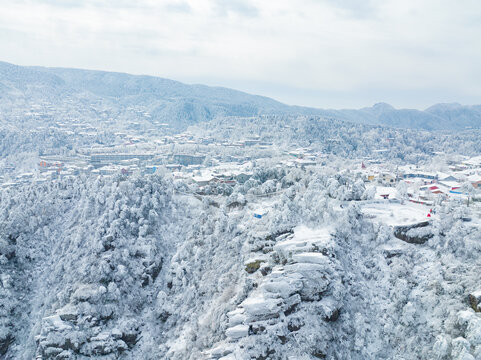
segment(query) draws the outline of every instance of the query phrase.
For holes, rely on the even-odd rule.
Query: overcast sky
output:
[[[190,83],[224,86],[271,97],[289,104],[307,105],[324,108],[359,108],[383,101],[398,107],[423,108],[438,102],[481,103],[481,0],[276,0],[128,0],[0,0],[0,60],[22,65],[56,66],[95,69],[154,75]]]

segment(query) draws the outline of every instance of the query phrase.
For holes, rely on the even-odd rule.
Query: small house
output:
[[[384,182],[390,184],[394,184],[396,180],[395,176],[391,175],[393,174],[386,173],[382,173],[381,175],[380,173],[380,179]]]
[[[251,176],[252,175],[246,172],[240,172],[234,176],[234,178],[238,183],[242,184],[246,182],[246,181],[250,179]]]
[[[477,175],[474,175],[468,176],[468,180],[471,182],[472,186],[476,189],[481,189],[481,176],[476,174]]]
[[[211,183],[219,181],[217,180],[219,179],[211,175],[205,175],[203,176],[193,176],[193,178],[192,178],[195,183],[200,186],[200,187],[205,186]]]

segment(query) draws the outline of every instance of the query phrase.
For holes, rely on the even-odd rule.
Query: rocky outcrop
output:
[[[37,347],[37,358],[46,359],[74,359],[80,356],[89,357],[93,356],[110,355],[117,357],[137,343],[138,330],[131,324],[125,324],[121,327],[117,327],[110,321],[113,315],[114,309],[107,304],[103,304],[102,296],[107,291],[103,286],[97,287],[90,285],[80,285],[71,297],[72,302],[59,309],[53,314],[42,319],[40,334],[36,337]]]
[[[394,229],[394,236],[399,239],[406,242],[414,244],[423,244],[429,240],[430,238],[434,236],[430,228],[430,222],[428,221],[417,223],[417,224],[401,226],[396,226]]]
[[[245,267],[245,271],[250,274],[254,273],[255,272],[259,269],[261,264],[264,261],[260,260],[255,260],[247,263],[246,263]]]
[[[6,354],[10,345],[12,344],[14,340],[13,336],[9,333],[7,333],[0,337],[0,356],[2,356]]]
[[[337,266],[331,236],[326,229],[312,234],[294,233],[282,234],[268,240],[275,242],[267,258],[264,253],[259,253],[258,258],[263,258],[262,268],[269,267],[269,272],[256,271],[261,267],[261,261],[249,261],[247,265],[257,270],[248,273],[256,285],[248,295],[234,310],[227,313],[228,325],[225,334],[226,339],[207,353],[208,358],[225,360],[239,358],[268,359],[276,358],[273,348],[279,349],[297,341],[297,336],[305,327],[307,313],[318,322],[326,324],[337,321],[341,313],[340,285],[333,269]],[[311,352],[317,356],[324,356],[324,350],[315,348]],[[252,344],[263,344],[267,345],[261,350],[253,350]],[[257,258],[255,253],[251,258]]]
[[[476,312],[481,312],[481,290],[479,290],[469,294],[469,302],[472,309]]]

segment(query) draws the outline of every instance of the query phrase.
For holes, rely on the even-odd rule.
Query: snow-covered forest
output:
[[[262,140],[276,144],[282,147],[294,146],[299,147],[306,147],[311,146],[326,153],[334,154],[347,158],[372,156],[378,149],[386,149],[390,151],[378,155],[385,158],[407,162],[416,162],[427,158],[436,152],[442,152],[472,156],[481,153],[481,130],[472,129],[458,132],[446,131],[425,131],[410,129],[403,129],[370,125],[360,125],[331,118],[326,118],[315,116],[262,116],[248,118],[228,117],[218,118],[208,122],[203,122],[190,128],[191,133],[200,134],[218,139],[231,139],[240,140],[256,134],[260,135]]]
[[[229,360],[378,359],[481,360],[481,131],[478,126],[479,106],[437,105],[423,111],[398,111],[385,104],[359,110],[332,111],[288,106],[266,98],[227,89],[185,84],[159,78],[80,70],[22,67],[0,63],[0,359],[216,359]]]
[[[445,215],[429,224],[430,239],[422,245],[403,242],[393,238],[391,229],[387,225],[373,223],[362,215],[358,201],[370,197],[362,181],[314,171],[282,170],[275,168],[259,168],[247,183],[235,187],[229,196],[207,196],[197,200],[186,185],[167,176],[66,179],[2,192],[0,200],[1,241],[0,246],[1,282],[0,343],[3,356],[9,359],[121,358],[130,359],[200,359],[205,358],[270,359],[476,359],[481,353],[480,319],[468,300],[468,294],[479,288],[480,252],[480,229],[462,220],[469,215],[467,207],[455,210],[441,205],[436,211]],[[251,215],[260,204],[268,209],[269,215],[259,219]],[[259,197],[276,189],[282,195],[267,198]]]

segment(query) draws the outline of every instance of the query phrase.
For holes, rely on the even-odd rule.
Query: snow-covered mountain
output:
[[[425,110],[397,110],[385,103],[358,110],[322,110],[288,106],[273,100],[228,89],[186,84],[152,77],[82,70],[21,67],[0,62],[0,360],[166,359],[173,360],[294,360],[328,359],[351,360],[400,359],[481,360],[481,255],[481,210],[478,186],[481,182],[481,130],[431,131],[419,129],[462,129],[477,123],[479,106],[437,105]]]
[[[225,88],[200,85],[187,85],[176,81],[150,76],[137,76],[119,73],[71,69],[31,67],[23,67],[0,62],[0,96],[1,102],[11,107],[16,105],[26,107],[45,102],[55,106],[59,101],[63,106],[67,97],[71,108],[92,103],[102,104],[113,118],[121,118],[123,113],[135,108],[137,113],[122,121],[145,121],[152,124],[165,123],[176,129],[181,129],[191,124],[210,120],[219,116],[253,116],[261,114],[304,114],[317,112],[317,110],[299,107],[288,106],[272,99]]]
[[[200,85],[188,85],[176,81],[150,76],[141,76],[110,72],[59,68],[25,67],[0,62],[0,108],[36,104],[46,101],[54,105],[65,102],[65,97],[69,98],[71,108],[79,104],[99,103],[108,108],[110,117],[124,121],[121,115],[134,106],[138,115],[129,117],[129,121],[145,121],[150,124],[166,123],[176,129],[183,129],[189,125],[210,120],[216,117],[229,116],[249,117],[263,114],[288,115],[315,115],[358,123],[404,128],[431,130],[460,130],[472,127],[477,128],[481,127],[481,105],[471,106],[464,106],[457,104],[437,104],[423,111],[411,109],[396,109],[387,104],[380,103],[368,108],[358,109],[328,110],[286,105],[272,99],[225,88]],[[138,114],[148,114],[147,118]]]
[[[189,187],[168,176],[93,178],[81,177],[2,191],[0,201],[0,356],[4,359],[174,359],[271,360],[312,359],[477,359],[481,350],[478,298],[468,301],[468,294],[476,296],[479,285],[480,258],[479,229],[462,220],[470,215],[468,208],[437,207],[439,215],[427,228],[427,242],[408,243],[395,238],[391,226],[374,222],[361,211],[360,203],[370,196],[362,180],[343,176],[274,168],[259,168],[250,180],[234,188],[229,196],[189,196]],[[259,207],[263,208],[264,217],[253,217]],[[264,196],[273,189],[276,196]]]
[[[451,103],[449,104],[440,104],[434,105],[424,111],[426,112],[443,118],[451,124],[456,124],[455,127],[459,128],[466,127],[464,128],[473,127],[479,128],[481,123],[481,105],[466,106],[456,103]]]
[[[368,124],[373,124],[391,127],[431,130],[462,130],[468,128],[477,128],[481,127],[481,106],[464,106],[457,104],[437,104],[423,111],[412,109],[396,109],[390,105],[385,103],[377,103],[371,107],[355,110],[323,110],[322,115],[342,120],[359,123]]]

